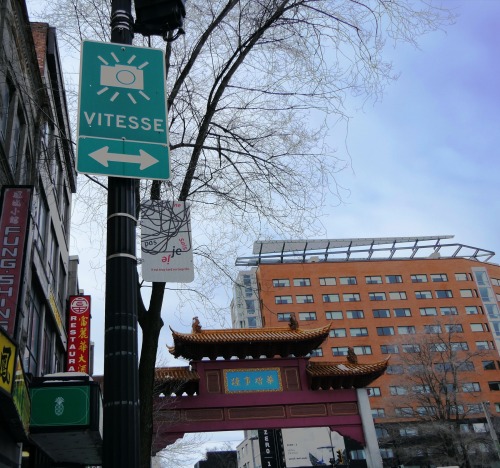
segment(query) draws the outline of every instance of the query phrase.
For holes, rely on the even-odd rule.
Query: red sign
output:
[[[0,326],[5,329],[10,338],[15,338],[15,329],[18,304],[22,281],[22,273],[24,261],[25,244],[27,236],[32,191],[32,187],[4,187],[0,219]]]
[[[68,328],[68,346],[66,372],[78,372],[89,373],[89,356],[90,334],[90,295],[81,295],[79,296],[70,296],[69,301]]]

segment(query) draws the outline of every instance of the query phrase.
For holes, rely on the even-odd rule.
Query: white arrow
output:
[[[121,154],[108,152],[110,146],[106,146],[89,154],[89,156],[107,168],[110,161],[126,163],[135,163],[140,164],[140,170],[144,170],[160,161],[158,160],[143,150],[139,150],[140,156]]]

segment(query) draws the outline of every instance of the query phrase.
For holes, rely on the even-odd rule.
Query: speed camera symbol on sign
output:
[[[100,95],[112,88],[120,88],[124,90],[137,90],[142,97],[148,101],[151,99],[144,91],[144,74],[143,69],[148,65],[148,61],[136,66],[131,65],[136,58],[133,54],[127,61],[127,65],[118,63],[112,65],[100,55],[98,58],[103,64],[100,69],[100,85],[103,86],[96,94]],[[120,94],[120,91],[115,91],[109,99],[112,103]],[[127,95],[132,103],[136,105],[137,101],[130,91]],[[113,52],[111,55],[116,62],[120,61]]]

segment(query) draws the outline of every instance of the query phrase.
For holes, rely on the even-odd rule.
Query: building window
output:
[[[425,308],[420,308],[420,315],[423,316],[436,316],[437,314],[437,309],[433,307],[423,307]]]
[[[442,273],[440,274],[431,274],[430,277],[432,282],[447,282],[448,280],[448,278],[446,274]]]
[[[348,347],[331,347],[333,356],[347,356],[348,351]]]
[[[416,275],[411,275],[411,279],[412,283],[426,283],[427,281],[427,276],[424,274],[414,274]]]
[[[458,371],[475,371],[475,367],[473,362],[471,361],[461,361],[463,362],[458,362],[458,363],[457,367]]]
[[[397,317],[410,317],[411,315],[411,310],[408,308],[398,308],[394,309],[394,316]]]
[[[458,311],[456,307],[441,307],[440,310],[441,315],[445,316],[450,315],[458,315]]]
[[[343,315],[342,311],[327,311],[326,314],[326,319],[331,320],[339,320],[343,319]]]
[[[343,296],[343,301],[346,302],[356,302],[360,301],[360,295],[357,293],[344,293]]]
[[[382,355],[383,354],[399,354],[399,349],[397,345],[380,345]]]
[[[432,416],[436,414],[436,410],[435,407],[431,406],[420,406],[416,408],[416,410],[417,414],[421,416]]]
[[[291,313],[278,313],[277,316],[278,321],[290,321]]]
[[[402,374],[404,373],[404,369],[402,365],[388,365],[386,370],[386,374],[392,375],[395,374]],[[383,353],[386,354],[390,354],[388,353]]]
[[[310,279],[308,278],[294,278],[293,281],[293,285],[299,287],[310,286],[311,284]]]
[[[411,389],[417,394],[426,394],[431,393],[431,390],[429,385],[416,385]]]
[[[393,300],[406,300],[407,298],[406,292],[390,292],[389,295],[390,299]]]
[[[289,279],[273,279],[273,287],[286,287],[290,286],[290,282]]]
[[[380,387],[366,387],[367,393],[369,397],[377,396],[381,396],[381,392]]]
[[[299,312],[299,320],[304,321],[312,321],[316,320],[316,313],[314,312]]]
[[[357,328],[350,328],[350,334],[352,337],[367,336],[368,336],[368,329],[364,327],[361,327]]]
[[[296,298],[296,303],[300,304],[309,303],[314,303],[314,300],[313,295],[297,295]]]
[[[462,383],[462,391],[465,392],[479,392],[481,391],[479,382],[464,382],[466,383]]]
[[[339,296],[338,294],[324,294],[322,295],[323,299],[323,302],[327,303],[334,302],[338,302],[340,301]]]
[[[493,286],[500,286],[500,279],[495,278],[491,278],[491,282]]]
[[[347,336],[346,333],[346,329],[344,328],[338,328],[334,329],[331,329],[329,333],[329,336],[333,338],[343,338]]]
[[[452,298],[453,296],[452,291],[450,290],[436,290],[435,292],[436,298]]]
[[[409,334],[416,334],[416,330],[415,326],[398,326],[398,334],[402,335]]]
[[[371,292],[370,291],[369,296],[370,301],[382,301],[386,300],[386,296],[384,292]]]
[[[385,410],[382,408],[373,408],[372,410],[371,408],[372,417],[375,418],[384,418],[385,416]]]
[[[346,317],[349,319],[363,319],[364,317],[364,312],[361,310],[350,310],[346,311]]]
[[[439,325],[424,325],[424,330],[426,334],[438,334],[442,332],[441,326]]]
[[[366,284],[382,284],[382,277],[380,276],[366,276],[365,279]]]
[[[372,354],[372,350],[371,346],[354,346],[353,348],[356,355],[370,355]]]
[[[492,391],[500,391],[500,382],[498,381],[491,381],[489,382],[488,383],[489,389]]]
[[[323,353],[322,348],[319,348],[312,350],[309,355],[311,357],[322,357],[323,355]]]
[[[470,325],[472,333],[473,332],[481,332],[488,331],[488,329],[487,324],[479,323],[471,323]]]
[[[389,309],[375,309],[374,308],[373,313],[374,318],[388,318],[390,317],[390,313]]]
[[[445,327],[445,331],[448,333],[461,333],[463,332],[463,328],[461,324],[446,324]]]
[[[320,285],[323,286],[329,286],[336,285],[336,281],[335,277],[322,277],[324,278],[319,278]]]
[[[292,296],[286,295],[288,296],[275,296],[275,303],[278,304],[292,304],[293,300],[292,301]]]
[[[406,395],[408,392],[406,387],[402,386],[391,386],[389,387],[390,393],[390,395],[394,396],[399,395]]]
[[[474,306],[466,306],[465,309],[467,315],[477,315],[479,314],[479,310],[478,307]]]
[[[247,313],[252,315],[256,313],[255,306],[255,301],[252,299],[245,299],[245,304]]]
[[[352,450],[349,452],[349,456],[351,460],[365,460],[366,458],[365,452],[363,449],[359,449],[357,450]]]
[[[432,295],[431,291],[415,291],[416,300],[417,299],[432,299]]]
[[[395,408],[395,413],[397,417],[412,417],[413,415],[413,409],[410,407],[398,407],[400,408]]]
[[[417,344],[403,344],[402,347],[404,353],[419,353],[420,351],[420,346]]]
[[[455,280],[458,281],[466,281],[468,280],[467,275],[466,273],[455,273]]]
[[[350,276],[352,277],[340,277],[339,280],[340,284],[343,285],[355,285],[357,284],[357,280],[356,277]]]
[[[482,361],[482,364],[483,370],[496,370],[496,365],[494,360],[484,360],[486,361]]]
[[[375,427],[375,431],[377,439],[381,439],[387,437],[389,437],[389,433],[386,427]],[[373,409],[372,411],[372,418],[376,417],[377,416],[373,416]]]
[[[458,350],[467,351],[469,348],[468,343],[466,342],[451,342],[450,345],[452,351],[460,351]]]
[[[394,332],[394,328],[391,326],[387,326],[389,327],[377,327],[377,335],[380,336],[391,336],[395,334]]]
[[[476,346],[477,350],[490,350],[495,349],[492,341],[476,341]]]
[[[444,352],[447,350],[447,346],[446,343],[431,343],[429,346],[430,351],[433,352]]]
[[[402,276],[398,275],[386,275],[385,277],[386,283],[403,283]]]
[[[471,289],[461,289],[460,292],[460,296],[463,298],[468,298],[473,297],[473,293]]]

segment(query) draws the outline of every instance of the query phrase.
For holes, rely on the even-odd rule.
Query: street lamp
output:
[[[182,34],[184,34],[183,26],[186,13],[184,0],[135,0],[136,20],[134,24],[134,31],[145,36],[155,35],[160,36],[169,41],[177,39]],[[177,30],[177,33],[171,38],[167,39],[168,33]]]

